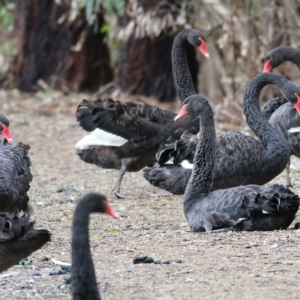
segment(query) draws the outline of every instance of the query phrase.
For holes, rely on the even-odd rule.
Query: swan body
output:
[[[299,197],[293,193],[287,188],[281,185],[274,185],[270,187],[266,187],[257,185],[248,185],[211,191],[213,176],[217,154],[217,148],[216,137],[213,114],[211,107],[206,99],[198,95],[194,95],[186,99],[185,104],[191,110],[197,111],[200,115],[200,127],[199,140],[194,159],[194,166],[192,173],[185,191],[183,204],[184,208],[184,213],[189,226],[192,231],[202,231],[225,230],[246,231],[260,230],[265,231],[283,229],[287,228],[291,224],[294,219],[299,207]],[[178,116],[182,116],[180,112]]]

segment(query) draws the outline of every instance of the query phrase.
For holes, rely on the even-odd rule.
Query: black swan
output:
[[[268,120],[271,125],[284,135],[284,136],[288,142],[291,154],[299,158],[300,158],[300,134],[299,130],[293,129],[300,126],[300,117],[298,112],[300,111],[300,106],[296,107],[285,99],[284,97],[278,97],[266,103],[262,109],[263,113]],[[294,48],[290,47],[277,47],[268,53],[265,58],[265,62],[263,72],[269,72],[286,61],[290,61],[297,65],[300,70],[300,51]],[[287,185],[291,187],[290,172],[290,160],[289,160],[286,167],[286,171]]]
[[[273,84],[277,86],[286,99],[287,99],[297,108],[300,102],[299,89],[296,85],[280,75],[272,73],[261,73],[254,77],[249,83],[246,89],[244,97],[244,111],[247,123],[251,129],[261,141],[237,132],[221,133],[217,135],[217,160],[215,166],[213,182],[211,189],[213,190],[238,186],[248,184],[265,184],[281,173],[288,161],[289,157],[289,148],[287,142],[282,135],[273,128],[262,115],[259,105],[259,95],[262,88],[268,84]],[[148,168],[144,169],[144,177],[151,183],[172,192],[182,193],[192,170],[186,170],[180,166],[176,166],[171,170],[166,166],[161,167],[152,169]],[[181,143],[182,150],[176,149],[177,153],[183,154],[181,159],[188,157],[193,160],[194,150],[198,140],[197,136],[192,138],[186,135],[187,139]],[[191,147],[188,143],[193,144],[192,149],[183,149],[187,145]],[[183,108],[182,112],[185,111],[187,115],[190,110]],[[180,185],[174,185],[179,179]]]
[[[270,187],[266,187],[258,185],[248,185],[216,190],[211,193],[211,187],[213,183],[213,174],[219,154],[218,143],[215,130],[213,113],[209,102],[205,99],[198,95],[187,97],[177,119],[186,114],[186,110],[197,112],[200,116],[200,124],[199,141],[195,153],[193,170],[185,191],[183,203],[184,213],[189,226],[192,231],[220,231],[224,230],[245,231],[250,231],[259,230],[264,231],[285,229],[291,224],[294,219],[299,207],[299,197],[293,193],[287,188],[281,185],[274,185]],[[256,113],[256,118],[251,119],[251,122],[258,122],[259,127],[258,131],[262,134],[266,131],[266,127],[258,117],[259,106],[257,104]],[[276,144],[280,139],[271,131],[271,141]],[[251,168],[252,162],[249,160],[244,162],[245,166]],[[256,176],[260,177],[258,169]],[[248,108],[245,108],[246,117]],[[271,149],[276,150],[271,145]],[[282,146],[279,151],[283,150]],[[280,155],[278,151],[276,155]]]
[[[103,195],[95,193],[91,193],[85,195],[78,204],[74,212],[72,231],[72,256],[71,279],[73,300],[92,300],[101,299],[97,287],[96,277],[90,250],[88,229],[89,225],[89,215],[94,212],[105,213],[115,218],[119,218],[119,216],[111,207]]]
[[[38,230],[34,229],[34,222],[30,222],[27,213],[21,214],[17,211],[9,213],[0,212],[0,272],[1,272],[18,263],[22,259],[28,256],[33,252],[39,249],[50,240],[51,235],[48,230],[40,229]]]
[[[181,122],[181,124],[174,123],[174,118],[176,114],[170,111],[161,109],[157,107],[140,102],[134,101],[130,101],[123,103],[108,98],[104,100],[99,99],[95,101],[90,101],[84,100],[79,104],[76,115],[77,120],[82,128],[92,133],[85,137],[76,144],[77,153],[82,160],[88,163],[92,163],[104,168],[120,169],[118,180],[114,190],[116,197],[124,198],[128,197],[120,194],[120,189],[122,178],[126,171],[133,172],[141,170],[143,167],[153,165],[156,161],[155,156],[160,144],[164,141],[171,135],[179,138],[184,130],[189,129],[194,133],[198,132],[197,117],[191,116]],[[195,94],[195,90],[188,67],[186,59],[185,46],[189,43],[197,48],[207,57],[209,56],[207,51],[205,38],[200,31],[193,29],[188,29],[180,32],[175,38],[172,50],[173,73],[176,89],[181,102],[188,96]]]

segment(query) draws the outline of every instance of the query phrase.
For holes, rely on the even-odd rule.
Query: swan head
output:
[[[207,58],[209,58],[209,52],[208,54],[206,39],[204,35],[201,31],[194,29],[190,29],[190,30],[187,37],[188,42],[192,45],[198,48],[201,53]]]
[[[275,68],[280,65],[284,62],[288,60],[290,60],[290,55],[294,55],[292,54],[295,53],[295,49],[297,51],[299,51],[294,48],[290,47],[284,47],[280,46],[282,47],[277,47],[268,52],[266,56],[265,57],[265,61],[264,65],[263,72],[270,72]]]
[[[189,114],[195,113],[199,114],[200,113],[204,113],[210,111],[211,111],[211,107],[209,103],[206,99],[201,96],[197,94],[196,94],[186,98],[179,113],[178,114],[174,119],[176,121],[180,119]]]
[[[0,133],[9,143],[13,143],[13,138],[12,140],[11,134],[9,128],[9,121],[5,115],[1,114],[0,115]]]

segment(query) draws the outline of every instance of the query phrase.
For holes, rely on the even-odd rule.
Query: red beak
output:
[[[296,92],[295,96],[297,97],[297,102],[294,106],[300,116],[300,97]]]
[[[272,58],[269,58],[265,63],[264,65],[263,72],[271,72],[273,68],[271,64],[271,62]]]
[[[3,129],[1,133],[6,140],[10,143],[13,143],[13,140],[11,136],[9,128],[8,128],[5,124],[1,123]]]
[[[106,202],[105,205],[106,206],[105,213],[109,215],[114,218],[119,219],[120,217],[120,215],[115,211],[114,210],[108,202]]]
[[[176,117],[175,116],[174,121],[176,121],[180,119],[186,115],[188,114],[187,107],[188,104],[184,104],[186,105],[183,105],[180,111]]]
[[[199,51],[207,58],[209,58],[210,57],[207,49],[207,45],[205,41],[201,38],[199,38],[201,45],[199,47]]]

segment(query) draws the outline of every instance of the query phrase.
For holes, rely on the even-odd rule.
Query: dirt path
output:
[[[181,197],[173,197],[151,198],[148,193],[154,189],[143,178],[141,172],[124,175],[123,191],[138,197],[134,200],[116,200],[111,191],[117,177],[117,171],[105,170],[82,163],[75,154],[74,145],[85,133],[77,126],[74,116],[61,114],[46,116],[36,109],[28,109],[27,113],[20,109],[12,109],[10,105],[3,112],[8,114],[14,139],[31,144],[32,171],[34,178],[30,191],[31,201],[34,207],[37,227],[50,229],[52,233],[52,241],[42,249],[31,256],[32,264],[25,266],[15,266],[0,274],[1,299],[70,299],[70,291],[58,288],[70,274],[49,276],[49,272],[61,269],[51,262],[52,258],[70,263],[70,230],[75,202],[84,194],[90,191],[98,191],[107,195],[115,209],[124,217],[121,221],[98,215],[92,215],[90,229],[90,238],[99,287],[103,299],[155,299],[159,300],[182,299],[300,299],[299,273],[300,269],[300,230],[292,230],[272,232],[203,234],[190,232],[183,216],[181,201]],[[160,264],[134,265],[132,261],[136,255],[149,255],[155,260],[178,259],[183,261],[179,264]],[[299,172],[300,160],[293,159],[292,170],[295,191],[300,192]],[[284,173],[272,182],[285,183]],[[56,191],[63,188],[66,190],[60,193]],[[299,214],[296,221],[300,221]]]

